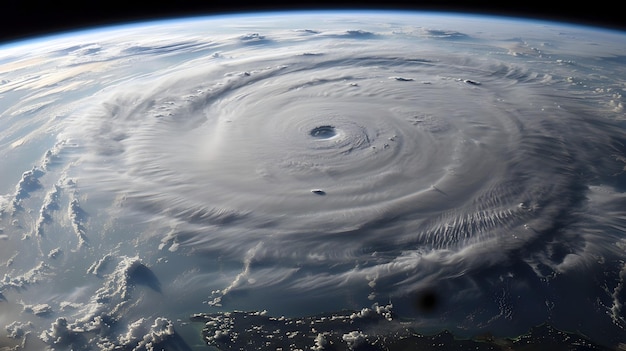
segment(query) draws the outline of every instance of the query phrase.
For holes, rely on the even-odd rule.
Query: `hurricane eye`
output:
[[[312,129],[309,134],[313,137],[319,139],[329,139],[337,135],[337,133],[335,127],[330,125],[321,125],[323,126],[319,126]]]

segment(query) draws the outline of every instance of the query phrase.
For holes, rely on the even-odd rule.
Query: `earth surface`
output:
[[[626,85],[626,33],[566,24],[520,19],[434,13],[332,11],[200,17],[100,28],[2,44],[0,57],[0,350],[136,350],[273,349],[309,350],[445,348],[514,349],[533,345],[538,349],[626,349],[626,116],[623,96]]]

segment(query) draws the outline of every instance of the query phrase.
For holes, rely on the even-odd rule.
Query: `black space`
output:
[[[448,11],[466,13],[477,13],[523,17],[562,21],[626,30],[626,22],[614,3],[605,0],[601,2],[553,1],[546,1],[539,3],[524,1],[464,0],[387,0],[363,0],[359,1],[339,0],[309,0],[286,2],[242,0],[173,0],[166,2],[127,0],[90,0],[86,1],[50,0],[8,0],[3,3],[0,18],[0,42],[18,40],[30,37],[97,26],[156,19],[213,14],[283,10],[327,9],[395,9]]]

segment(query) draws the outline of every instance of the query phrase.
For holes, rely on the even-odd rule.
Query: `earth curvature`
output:
[[[511,350],[523,349],[624,350],[626,346],[626,120],[623,96],[626,84],[626,32],[527,19],[422,12],[318,11],[195,17],[98,28],[0,45],[0,350],[369,350],[442,349]]]

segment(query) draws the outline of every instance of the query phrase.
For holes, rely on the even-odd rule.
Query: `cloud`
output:
[[[0,153],[8,174],[0,180],[1,197],[0,296],[10,307],[11,336],[31,332],[53,348],[87,348],[97,336],[100,349],[157,347],[172,342],[184,349],[173,330],[191,311],[208,307],[222,310],[261,305],[266,310],[300,307],[299,314],[356,305],[353,321],[367,318],[375,309],[361,307],[393,300],[408,317],[469,333],[485,327],[512,336],[542,318],[566,326],[571,321],[599,320],[598,326],[584,325],[584,333],[623,335],[623,266],[626,228],[624,170],[626,155],[621,104],[622,72],[606,60],[591,59],[587,47],[597,47],[603,57],[622,55],[619,45],[580,39],[580,55],[559,35],[522,25],[475,27],[467,23],[420,17],[347,21],[333,17],[296,18],[288,24],[260,19],[241,25],[225,19],[112,30],[9,51],[1,66],[3,103],[9,104],[0,123]],[[571,294],[571,282],[576,278],[599,283],[584,295]],[[368,340],[365,332],[352,329],[341,334],[350,348]],[[422,296],[437,297],[438,319],[419,306]],[[568,296],[584,307],[565,312]],[[318,336],[315,347],[323,347],[325,335]],[[233,336],[220,330],[217,339]]]

